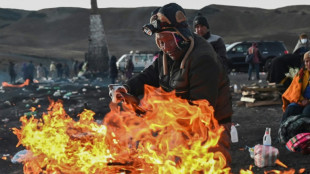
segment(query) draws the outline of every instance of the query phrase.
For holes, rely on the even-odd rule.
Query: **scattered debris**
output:
[[[58,90],[54,92],[53,96],[57,97],[61,96],[61,94],[60,90]]]
[[[2,122],[6,123],[10,120],[7,118],[5,118],[1,120]]]
[[[9,106],[11,106],[11,102],[10,101],[6,101],[3,103]]]

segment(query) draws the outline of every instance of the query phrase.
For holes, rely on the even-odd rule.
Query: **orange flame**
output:
[[[284,171],[274,170],[264,172],[264,174],[295,174],[295,169],[289,169],[288,171]]]
[[[275,163],[280,166],[285,167],[283,168],[288,168],[287,165],[286,165],[283,163],[278,159],[276,159]]]
[[[10,84],[6,82],[2,82],[2,86],[5,87],[13,87],[20,88],[26,86],[28,86],[30,81],[28,80],[30,79],[26,79],[26,81],[22,84],[16,85]]]
[[[113,158],[107,147],[106,138],[107,131],[106,126],[97,124],[93,120],[94,112],[86,110],[80,114],[80,121],[76,122],[65,113],[62,103],[58,102],[56,103],[52,103],[52,110],[47,113],[49,114],[43,114],[42,119],[39,120],[32,117],[28,119],[25,116],[20,119],[22,125],[20,130],[15,128],[13,129],[19,140],[18,146],[22,144],[33,153],[28,159],[24,161],[24,173],[41,173],[44,171],[48,173],[94,173],[98,170],[100,171],[105,168],[108,162]]]
[[[250,165],[248,170],[241,169],[240,172],[240,174],[253,174],[252,169],[252,167],[254,166]]]
[[[223,154],[218,151],[209,150],[217,146],[217,143],[224,128],[218,124],[213,115],[214,110],[207,100],[201,100],[190,103],[186,100],[176,97],[174,92],[166,93],[161,88],[145,87],[145,98],[142,99],[140,107],[148,110],[142,117],[138,117],[131,105],[123,104],[121,109],[110,104],[111,110],[105,117],[102,126],[95,122],[93,117],[95,113],[89,110],[85,110],[77,116],[81,117],[76,121],[65,113],[62,102],[51,102],[48,113],[44,113],[40,119],[21,117],[22,125],[20,129],[13,128],[13,131],[17,136],[19,140],[17,146],[22,145],[29,151],[23,161],[24,165],[24,173],[108,173],[118,173],[121,171],[130,171],[134,173],[156,173],[160,174],[173,173],[230,173],[230,168],[226,167],[226,160]]]
[[[146,114],[142,117],[137,117],[135,113],[130,109],[122,111],[116,109],[106,115],[104,122],[108,127],[108,132],[114,132],[116,137],[122,145],[130,144],[131,148],[136,146],[136,153],[131,155],[134,160],[134,165],[143,168],[144,172],[159,173],[191,173],[195,172],[228,173],[231,168],[225,168],[226,162],[225,158],[221,152],[209,152],[210,148],[215,147],[220,137],[219,136],[225,128],[219,126],[213,116],[214,108],[210,106],[208,101],[204,100],[195,101],[191,104],[186,100],[176,97],[174,92],[167,93],[162,90],[146,86],[145,90],[147,95],[141,102],[141,107],[147,110]],[[124,105],[125,108],[131,106]],[[138,142],[138,145],[134,144]]]
[[[224,129],[213,117],[214,110],[207,100],[198,100],[191,103],[176,96],[174,92],[165,92],[160,88],[145,86],[145,96],[141,101],[140,107],[146,110],[145,114],[137,116],[132,105],[123,103],[122,108],[112,103],[110,105],[111,111],[105,117],[102,124],[98,124],[92,117],[96,114],[88,109],[79,114],[79,121],[74,120],[64,111],[62,101],[55,102],[51,100],[48,112],[43,114],[41,119],[29,118],[25,116],[21,117],[22,125],[20,129],[12,128],[19,140],[17,146],[22,145],[28,150],[21,160],[24,165],[24,174],[53,173],[57,174],[110,173],[118,173],[129,171],[133,173],[156,173],[160,174],[173,173],[230,173],[230,168],[226,166],[226,159],[220,151],[211,151],[212,147],[216,147],[221,134]],[[295,172],[294,168],[283,172],[275,170],[264,172],[290,174]],[[239,170],[243,174],[253,174],[251,165],[248,170]]]

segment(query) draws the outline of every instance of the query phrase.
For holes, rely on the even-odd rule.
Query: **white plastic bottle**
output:
[[[263,145],[270,146],[271,146],[271,128],[266,128],[265,133],[263,139]]]
[[[238,141],[238,133],[236,128],[234,124],[232,124],[231,127],[231,133],[230,131],[231,137],[231,142],[233,143],[237,143]]]
[[[233,88],[234,86],[234,93],[237,93],[238,92],[238,88],[237,84],[234,84]]]

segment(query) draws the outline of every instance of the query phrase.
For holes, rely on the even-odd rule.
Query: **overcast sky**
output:
[[[200,9],[211,4],[227,5],[238,6],[251,7],[255,7],[267,9],[273,9],[286,6],[293,5],[310,5],[310,0],[177,0],[173,1],[161,0],[108,0],[110,1],[104,0],[97,0],[98,6],[99,8],[120,7],[134,7],[157,6],[162,6],[166,4],[171,2],[175,2],[182,6],[183,8],[188,9]],[[9,8],[31,10],[37,10],[46,8],[63,7],[73,7],[90,8],[90,0],[0,0],[0,8]]]

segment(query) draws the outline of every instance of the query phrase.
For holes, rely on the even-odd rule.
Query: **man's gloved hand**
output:
[[[109,95],[111,98],[113,103],[118,103],[125,100],[124,99],[124,98],[122,94],[120,93],[127,93],[127,89],[122,85],[116,84],[110,84],[109,86],[108,84],[109,90]]]

